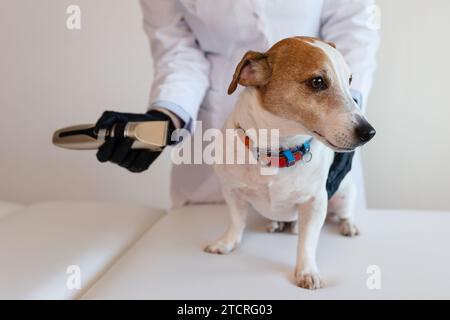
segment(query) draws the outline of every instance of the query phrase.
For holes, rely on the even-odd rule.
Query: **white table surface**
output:
[[[318,252],[318,265],[326,284],[325,288],[314,291],[302,289],[294,285],[293,274],[296,256],[297,236],[287,234],[269,234],[265,232],[265,221],[255,216],[251,218],[243,242],[238,250],[229,255],[213,255],[202,252],[204,246],[221,234],[226,227],[227,215],[225,206],[194,206],[171,212],[156,223],[82,298],[89,299],[177,299],[383,299],[450,298],[450,250],[450,212],[425,212],[382,210],[369,210],[358,215],[357,220],[362,235],[355,238],[346,238],[339,235],[337,225],[327,224],[322,232]],[[381,290],[369,290],[366,285],[369,265],[379,266],[381,273]]]

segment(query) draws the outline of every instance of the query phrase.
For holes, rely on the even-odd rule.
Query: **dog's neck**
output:
[[[266,129],[270,132],[271,129],[278,129],[280,138],[280,147],[285,148],[291,148],[302,144],[311,139],[311,136],[305,128],[296,122],[292,120],[282,118],[268,111],[262,107],[260,95],[257,89],[251,88],[246,88],[241,93],[236,104],[236,108],[233,115],[233,123],[236,128],[240,128],[244,130],[254,129],[258,130],[262,129]]]

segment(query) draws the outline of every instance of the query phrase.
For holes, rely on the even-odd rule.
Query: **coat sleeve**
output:
[[[209,63],[184,18],[177,0],[140,0],[144,21],[144,30],[149,37],[154,69],[154,74],[150,97],[150,108],[157,106],[167,108],[174,112],[190,127],[190,122],[196,119],[198,111],[209,85]]]
[[[321,31],[321,36],[323,40],[334,42],[338,50],[343,54],[353,73],[352,91],[356,99],[364,110],[368,95],[372,85],[374,72],[376,68],[376,55],[379,44],[379,35],[373,20],[375,7],[373,0],[324,0],[324,4],[322,12]]]

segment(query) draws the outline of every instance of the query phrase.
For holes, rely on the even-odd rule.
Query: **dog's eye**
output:
[[[323,90],[327,89],[327,85],[323,77],[319,76],[320,77],[316,77],[310,80],[310,85],[313,89],[318,90]]]
[[[352,84],[353,76],[351,75],[349,79],[349,84],[351,85]]]

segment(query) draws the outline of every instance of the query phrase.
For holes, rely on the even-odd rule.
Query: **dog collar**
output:
[[[310,151],[310,144],[313,138],[309,139],[302,144],[288,149],[281,148],[274,154],[270,151],[261,152],[260,147],[251,147],[251,139],[244,133],[244,143],[247,148],[255,152],[257,160],[269,167],[276,167],[281,168],[290,167],[294,165],[300,161],[304,163],[310,162],[312,158],[312,154]]]

